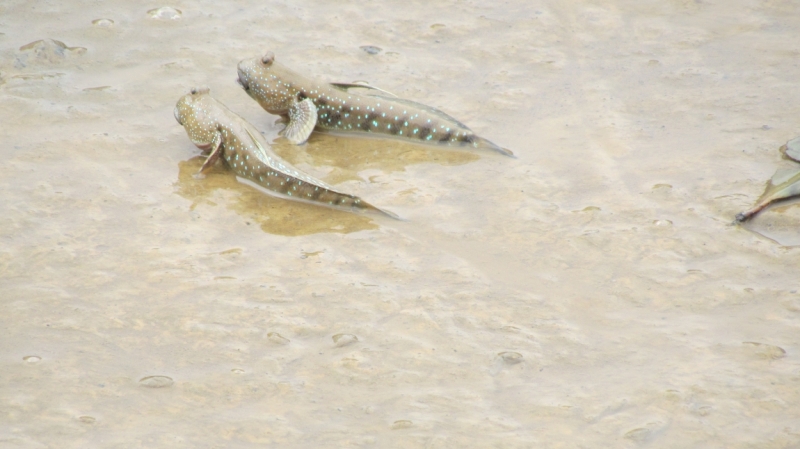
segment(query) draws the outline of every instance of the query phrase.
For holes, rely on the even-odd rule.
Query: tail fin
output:
[[[492,150],[513,158],[517,158],[517,156],[510,150],[503,148],[492,142],[484,138],[476,136],[475,145],[476,143],[476,148]]]
[[[767,201],[762,201],[752,208],[746,211],[744,211],[736,215],[735,219],[735,223],[741,223],[748,220],[761,211],[767,207],[774,199],[770,199]]]
[[[370,212],[375,213],[389,217],[396,220],[403,221],[407,221],[396,214],[390,211],[377,207],[365,202],[361,203],[369,206],[363,209],[366,212]]]

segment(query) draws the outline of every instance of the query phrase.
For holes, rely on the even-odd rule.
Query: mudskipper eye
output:
[[[268,51],[261,59],[261,62],[265,65],[269,65],[274,61],[275,57],[274,53],[272,51]]]

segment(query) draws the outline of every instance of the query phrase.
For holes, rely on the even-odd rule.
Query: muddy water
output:
[[[792,2],[567,2],[551,1],[465,2],[185,2],[176,3],[11,1],[0,5],[0,137],[0,296],[0,447],[726,447],[782,448],[800,445],[799,249],[785,244],[796,239],[797,206],[772,207],[749,226],[784,232],[777,240],[730,224],[735,214],[753,205],[781,161],[778,147],[800,134],[799,10]],[[402,216],[406,221],[361,216],[263,198],[218,166],[204,181],[190,177],[202,161],[171,113],[176,100],[194,85],[209,85],[213,95],[274,139],[281,128],[234,84],[236,62],[270,50],[294,70],[334,81],[366,80],[396,94],[441,108],[519,155],[518,159],[327,135],[316,136],[299,150],[276,139],[277,151],[306,171]]]

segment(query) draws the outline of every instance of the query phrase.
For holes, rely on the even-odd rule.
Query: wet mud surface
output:
[[[267,2],[7,2],[0,6],[0,156],[0,448],[78,447],[655,447],[786,448],[800,445],[798,230],[800,207],[781,202],[742,226],[732,225],[735,214],[753,205],[782,161],[777,148],[800,134],[799,8],[790,2],[736,1],[732,3],[670,2]],[[514,151],[517,157],[320,134],[298,149],[277,136],[281,127],[235,84],[237,62],[269,51],[297,72],[339,82],[363,81],[443,110],[469,125],[476,133]],[[206,85],[219,100],[259,128],[282,156],[303,170],[404,218],[362,216],[264,197],[218,165],[202,180],[192,176],[203,161],[171,114],[176,101],[192,87]]]

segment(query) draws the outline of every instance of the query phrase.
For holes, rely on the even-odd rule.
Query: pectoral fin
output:
[[[301,101],[296,102],[290,107],[288,115],[290,121],[281,133],[285,137],[293,143],[299,145],[305,143],[309,137],[315,126],[317,121],[317,112],[316,107],[310,97]]]
[[[219,158],[222,152],[222,135],[220,132],[216,132],[212,140],[211,145],[212,150],[198,172],[198,174],[201,174],[213,165]]]
[[[369,85],[365,82],[354,82],[350,83],[330,83],[330,85],[335,87],[346,91],[351,88],[362,88],[376,90],[392,96],[392,97],[396,97],[396,95],[392,93],[377,87]]]

